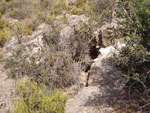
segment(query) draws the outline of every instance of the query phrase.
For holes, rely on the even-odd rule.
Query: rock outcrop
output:
[[[83,72],[82,71],[80,80],[81,80],[83,85],[87,87],[81,87],[78,92],[79,93],[76,93],[74,97],[69,98],[68,103],[66,109],[67,113],[75,113],[73,112],[80,113],[115,113],[115,110],[113,106],[115,103],[115,101],[113,101],[113,98],[118,98],[122,98],[122,92],[121,94],[122,89],[121,84],[123,84],[124,81],[125,83],[125,79],[117,79],[118,75],[122,74],[121,73],[117,67],[112,63],[108,61],[103,60],[113,55],[113,53],[117,53],[118,55],[118,51],[112,46],[109,46],[105,48],[101,48],[100,51],[101,55],[98,56],[98,58],[96,58],[88,71],[89,72]],[[109,102],[111,101],[112,103],[110,104]]]
[[[80,76],[80,86],[82,83],[82,87],[78,89],[78,93],[74,93],[75,96],[69,98],[68,103],[66,109],[67,113],[75,113],[73,112],[80,113],[116,113],[114,106],[116,102],[117,101],[112,99],[120,98],[124,98],[124,96],[126,92],[121,92],[123,91],[122,89],[126,80],[125,78],[119,79],[118,80],[118,76],[122,74],[120,70],[117,68],[115,64],[106,60],[104,59],[106,59],[113,56],[113,54],[119,54],[118,50],[126,46],[122,40],[121,39],[117,39],[115,44],[113,45],[111,42],[107,43],[107,40],[104,39],[106,31],[111,27],[111,28],[116,27],[117,29],[118,25],[115,20],[115,22],[114,23],[102,26],[102,28],[98,31],[96,36],[100,36],[98,38],[94,37],[90,42],[91,46],[93,44],[94,49],[98,50],[98,52],[96,51],[98,54],[97,58],[93,59],[93,63],[88,67],[90,67],[87,72],[82,72]]]
[[[58,46],[64,47],[62,51],[69,48],[72,53],[73,59],[76,64],[80,63],[82,72],[78,75],[79,77],[79,84],[76,84],[76,88],[72,86],[75,91],[77,88],[77,91],[72,93],[74,93],[73,97],[69,97],[68,102],[66,109],[67,113],[113,113],[114,111],[113,106],[106,101],[113,98],[112,92],[118,94],[119,91],[115,89],[119,89],[118,84],[114,80],[121,73],[114,64],[107,61],[105,63],[104,59],[109,57],[113,55],[113,53],[119,53],[115,48],[121,48],[125,46],[122,41],[118,40],[116,47],[109,45],[113,45],[110,41],[105,39],[105,38],[110,30],[111,34],[112,32],[111,28],[118,28],[117,21],[113,20],[111,24],[110,23],[103,26],[96,32],[94,34],[91,40],[86,44],[82,44],[80,45],[73,40],[70,39],[73,37],[74,32],[74,28],[78,29],[80,28],[80,24],[88,22],[88,18],[84,15],[76,16],[78,15],[66,15],[68,20],[68,24],[60,23],[63,21],[60,21],[62,17],[58,17],[55,23],[59,23],[61,28],[58,42]],[[7,60],[13,53],[13,51],[19,47],[21,42],[24,51],[23,56],[29,59],[34,56],[36,59],[36,63],[41,62],[43,55],[43,50],[45,47],[44,35],[51,30],[51,26],[46,24],[41,24],[31,36],[23,36],[13,37],[7,40],[2,51],[3,58]],[[8,79],[5,72],[1,72],[0,81],[1,81],[0,88],[0,112],[4,113],[8,111],[13,112],[13,107],[14,101],[17,97],[15,93],[16,81],[14,80]],[[83,62],[78,59],[80,53],[85,53],[84,56],[85,58]],[[69,4],[74,6],[74,0],[71,0]],[[74,65],[79,69],[78,65]],[[88,47],[83,49],[84,46]],[[68,94],[72,94],[70,91]],[[79,71],[78,69],[74,71]],[[0,67],[0,71],[2,71],[1,69]]]

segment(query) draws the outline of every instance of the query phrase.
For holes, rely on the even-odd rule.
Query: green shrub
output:
[[[7,38],[7,35],[5,31],[4,30],[0,30],[0,47],[4,47],[3,46]]]
[[[22,34],[23,36],[27,36],[32,35],[33,32],[35,28],[33,24],[31,23],[29,23],[23,26],[22,27]]]
[[[50,8],[51,5],[52,7],[53,0],[40,0],[40,4],[41,4],[43,8]]]
[[[92,25],[89,23],[84,23],[80,25],[80,29],[74,29],[75,31],[73,38],[76,40],[80,41],[81,42],[85,42],[89,41],[92,37],[93,29],[92,30]]]
[[[146,90],[149,89],[150,85],[149,83],[150,79],[150,72],[149,74],[150,66],[150,48],[149,50],[150,44],[149,45],[150,41],[149,37],[150,35],[149,29],[150,31],[150,1],[146,0],[137,0],[135,1],[123,1],[123,5],[128,12],[123,15],[124,16],[126,17],[127,21],[123,24],[124,26],[121,31],[121,36],[125,39],[127,46],[120,51],[120,55],[115,57],[114,59],[118,66],[122,71],[129,79],[126,85],[131,87],[135,87],[138,89]]]
[[[8,21],[3,19],[4,18],[0,18],[0,30],[5,29],[3,28],[9,27]]]
[[[2,14],[0,12],[0,20],[2,18]]]
[[[79,8],[74,8],[71,10],[71,14],[77,15],[81,15],[84,14],[83,9]]]
[[[9,25],[7,20],[5,20],[2,18],[0,18],[0,47],[4,47],[3,46],[7,38],[11,36],[11,25]]]
[[[33,34],[31,33],[33,33],[35,29],[40,23],[39,21],[35,19],[36,20],[32,19],[33,20],[27,19],[22,20],[24,21],[20,21],[17,23],[16,24],[19,28],[21,32],[21,34],[24,36],[28,36]]]
[[[14,113],[65,113],[65,109],[67,98],[67,96],[62,94],[60,91],[58,91],[55,93],[48,96],[44,95],[43,90],[42,90],[44,86],[37,86],[39,85],[35,82],[32,82],[28,80],[24,81],[26,82],[21,82],[19,86],[17,88],[17,92],[19,93],[20,97],[20,102],[15,105],[15,109]]]
[[[96,25],[96,27],[101,27],[104,23],[109,22],[112,20],[112,13],[116,7],[115,4],[116,3],[115,0],[92,0],[94,1],[90,0],[86,0],[85,5],[82,6],[82,8],[84,12],[85,15],[88,16],[92,23],[94,20],[97,24]]]
[[[26,11],[23,11],[23,10],[19,8],[16,8],[12,10],[9,14],[11,18],[18,19],[24,19],[26,16]]]
[[[7,3],[3,1],[0,1],[0,13],[3,14],[4,14],[6,9]]]
[[[79,8],[83,8],[85,5],[87,0],[77,0],[76,3],[76,7]]]
[[[97,5],[97,1],[93,1],[89,0],[88,1],[87,3],[90,8],[90,10],[95,11],[100,9],[96,9]]]
[[[65,11],[67,11],[67,7],[68,9],[66,2],[63,1],[63,3],[61,0],[58,0],[54,1],[52,8],[50,12],[51,15],[56,15],[54,16],[60,15]]]

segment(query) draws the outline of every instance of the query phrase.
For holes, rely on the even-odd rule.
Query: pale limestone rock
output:
[[[68,0],[68,5],[71,6],[75,5],[76,1],[77,0]]]
[[[9,19],[9,21],[8,21],[10,24],[14,24],[18,22],[18,20],[16,19]]]
[[[42,49],[43,49],[45,44],[44,43],[43,38],[43,34],[47,32],[49,31],[47,30],[51,30],[50,26],[49,26],[45,24],[41,24],[31,36],[24,36],[20,38],[22,38],[21,40],[23,47],[24,51],[25,50],[23,54],[23,56],[27,56],[29,60],[30,58],[30,57],[34,56],[38,58],[38,57],[42,56]],[[17,37],[11,37],[13,38],[9,38],[6,42],[3,48],[3,52],[5,55],[4,54],[5,58],[6,58],[10,57],[13,53],[13,50],[17,49],[19,47],[19,43]],[[38,64],[38,61],[37,62]]]
[[[80,80],[80,85],[86,86],[88,82],[88,73],[84,72],[81,72],[79,80]]]
[[[102,48],[99,50],[102,56],[105,58],[111,57],[114,53],[118,54],[118,52],[113,46],[109,46],[105,48]]]
[[[115,46],[117,49],[121,49],[127,46],[126,45],[123,40],[124,39],[118,39],[116,40],[115,41]]]

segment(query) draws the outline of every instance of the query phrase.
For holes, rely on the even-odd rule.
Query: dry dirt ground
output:
[[[90,86],[82,88],[78,93],[74,96],[69,97],[67,104],[67,105],[66,109],[67,113],[146,113],[141,111],[139,110],[141,109],[137,109],[138,107],[138,98],[137,98],[130,100],[126,90],[124,88],[123,90],[119,89],[114,89],[116,88],[111,86],[113,85],[110,83],[114,81],[112,80],[113,81],[109,81],[109,83],[105,83],[99,87],[97,86]],[[135,103],[132,102],[136,101],[135,102]]]
[[[10,79],[8,78],[5,72],[2,67],[2,64],[0,64],[0,113],[11,113],[13,109],[13,104],[14,102],[17,98],[15,94],[15,89],[17,82],[16,80]]]
[[[93,78],[93,79],[96,78],[95,82],[91,83],[88,87],[84,87],[84,86],[80,88],[79,89],[77,93],[74,93],[76,88],[72,87],[72,90],[69,91],[72,92],[73,92],[73,97],[70,92],[70,95],[71,96],[69,96],[66,109],[67,113],[143,113],[139,106],[139,99],[140,101],[139,97],[138,99],[139,93],[135,91],[132,92],[135,92],[135,95],[133,94],[129,96],[129,92],[128,89],[124,89],[122,85],[121,87],[122,82],[126,81],[126,79],[120,79],[116,77],[112,76],[114,70],[115,70],[111,65],[107,64],[106,65],[102,63],[102,59],[100,57],[99,61],[96,61],[92,68],[91,71],[91,77],[89,80]],[[94,67],[95,64],[96,67]],[[108,69],[108,73],[107,71]]]

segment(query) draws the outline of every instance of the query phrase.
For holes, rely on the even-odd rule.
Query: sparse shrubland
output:
[[[44,38],[43,37],[45,44],[45,50],[43,47],[42,60],[40,63],[37,63],[36,58],[35,56],[30,57],[30,61],[25,55],[26,52],[22,43],[22,35],[23,37],[22,29],[18,28],[16,36],[18,37],[18,43],[19,43],[18,47],[13,50],[14,51],[11,57],[3,61],[6,63],[4,67],[7,71],[8,69],[8,74],[10,78],[16,78],[21,77],[25,75],[27,75],[33,79],[35,81],[39,83],[43,83],[49,86],[49,87],[58,88],[65,88],[78,83],[79,74],[81,71],[80,63],[79,65],[78,62],[87,62],[85,58],[88,54],[88,45],[86,44],[92,37],[92,26],[89,25],[91,24],[83,24],[79,30],[75,28],[75,32],[73,36],[70,39],[69,44],[67,47],[63,47],[63,45],[59,45],[59,38],[60,33],[59,28],[54,25],[51,30],[43,34]],[[74,65],[78,65],[78,69],[76,66]],[[66,48],[70,48],[69,50]],[[79,70],[77,71],[74,70]]]
[[[10,29],[10,23],[3,19],[3,18],[7,17],[20,20],[12,25],[13,31],[13,35],[17,36],[18,41],[16,47],[14,48],[10,57],[4,60],[5,63],[4,68],[7,72],[9,78],[13,78],[17,79],[21,77],[28,76],[29,80],[22,83],[17,87],[17,91],[21,99],[16,104],[15,113],[33,113],[37,112],[46,113],[65,113],[64,108],[67,100],[66,96],[59,92],[55,92],[55,90],[59,90],[67,88],[75,84],[79,84],[79,76],[81,72],[86,70],[87,66],[92,61],[87,61],[93,57],[89,55],[89,47],[88,42],[92,37],[94,30],[92,25],[92,21],[86,23],[82,23],[79,28],[74,27],[74,34],[70,38],[68,44],[64,46],[59,43],[60,39],[60,29],[61,25],[56,25],[55,20],[57,16],[68,14],[80,15],[84,14],[90,18],[101,12],[96,12],[95,6],[97,5],[95,1],[78,0],[73,7],[68,6],[67,1],[55,0],[39,0],[35,1],[27,0],[10,0],[8,1],[3,1],[0,5],[0,10],[2,15],[0,19],[2,19],[0,23],[0,31],[3,33],[0,33],[0,45],[3,46],[8,36],[8,29]],[[38,25],[43,22],[51,25],[51,27],[47,32],[43,34],[44,48],[42,48],[42,55],[38,57],[41,57],[41,61],[37,63],[37,56],[32,56],[28,55],[25,46],[22,42],[23,36],[33,35],[32,34]],[[50,95],[45,95],[43,91],[46,87],[46,90],[51,90]],[[68,22],[64,22],[65,24]]]
[[[23,82],[17,87],[17,91],[21,99],[16,104],[15,113],[65,113],[65,107],[67,99],[66,95],[64,95],[59,91],[70,87],[71,86],[77,84],[79,85],[79,76],[83,70],[85,73],[88,65],[90,67],[91,63],[99,54],[100,44],[97,49],[94,45],[94,51],[89,49],[91,49],[89,41],[93,38],[93,32],[106,23],[111,23],[112,19],[116,18],[119,20],[124,19],[119,23],[122,27],[116,30],[112,28],[108,31],[114,31],[112,36],[108,38],[108,40],[123,39],[126,44],[126,47],[122,48],[119,55],[114,54],[114,57],[110,60],[116,63],[117,67],[121,69],[122,73],[120,78],[124,77],[129,78],[124,85],[130,89],[134,88],[140,91],[144,91],[149,93],[150,87],[150,41],[150,0],[119,0],[118,2],[115,0],[76,0],[76,2],[69,5],[67,0],[0,0],[0,48],[3,47],[6,41],[10,37],[15,36],[18,41],[13,49],[12,54],[6,59],[1,59],[4,64],[4,68],[8,73],[8,77],[17,79],[26,76],[30,79]],[[25,47],[26,45],[22,43],[25,36],[31,36],[32,34],[41,23],[45,23],[50,26],[46,32],[41,32],[42,36],[43,46],[37,51],[40,51],[39,56],[33,55],[28,51],[32,52],[32,45],[28,45],[29,47]],[[67,26],[68,22],[70,15],[72,15],[73,19],[84,15],[88,21],[84,23],[79,23],[79,25],[68,25],[74,31],[70,37],[63,40],[64,44],[60,43],[61,34],[60,33],[64,26]],[[8,19],[12,20],[17,19],[16,23],[11,23]],[[106,38],[102,36],[99,38]],[[74,16],[79,15],[81,16]]]

